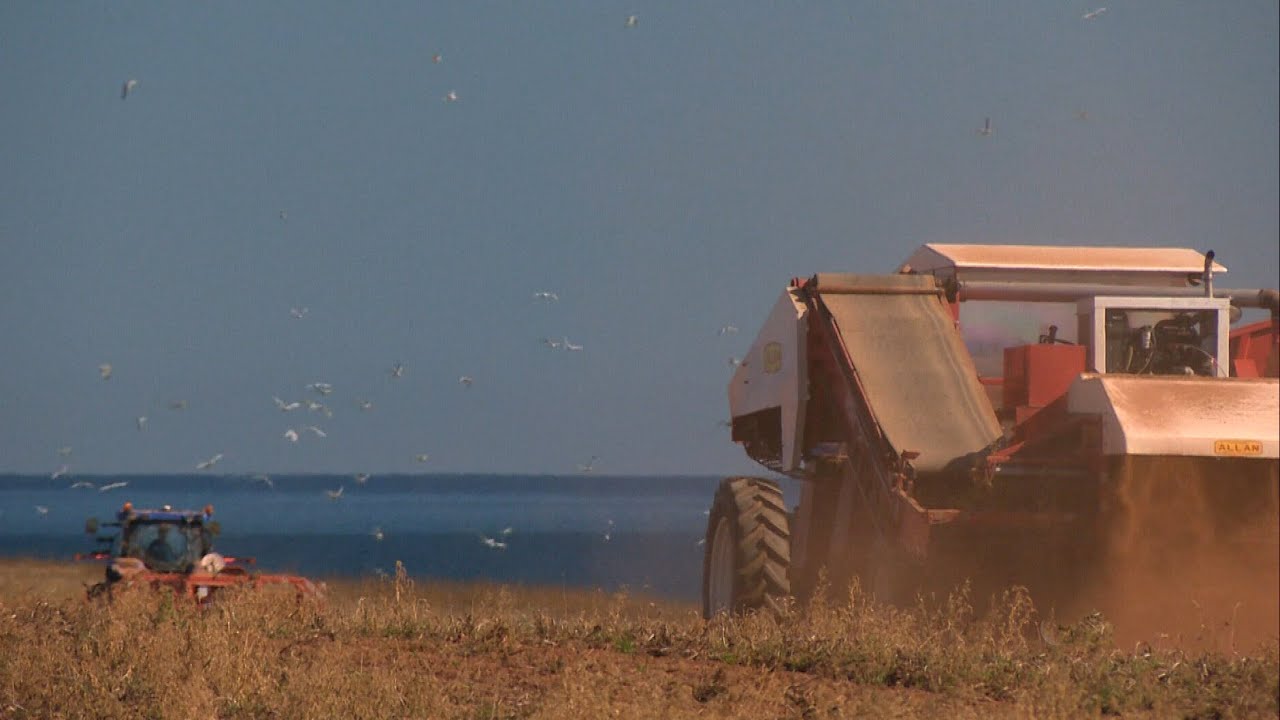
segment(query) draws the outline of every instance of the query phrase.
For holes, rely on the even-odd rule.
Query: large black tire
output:
[[[780,488],[774,482],[757,478],[730,478],[722,481],[716,493],[709,515],[704,554],[702,593],[704,617],[709,619],[720,612],[739,613],[761,609],[779,613],[790,594],[789,571],[790,548],[789,519]]]

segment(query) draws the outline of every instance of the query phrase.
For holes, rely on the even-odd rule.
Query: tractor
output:
[[[213,507],[207,504],[202,511],[176,510],[168,505],[155,509],[137,509],[127,501],[116,514],[115,522],[99,523],[95,517],[87,520],[85,530],[102,546],[97,551],[76,556],[76,560],[99,560],[107,563],[105,580],[88,588],[87,594],[90,599],[107,596],[118,586],[147,586],[154,589],[166,589],[199,605],[207,605],[222,589],[234,587],[262,588],[268,586],[290,586],[298,598],[323,596],[323,588],[304,577],[251,572],[245,567],[256,563],[254,558],[221,555],[213,550],[213,540],[220,530],[219,522],[213,520]],[[103,526],[117,528],[119,532],[103,535],[97,534]]]

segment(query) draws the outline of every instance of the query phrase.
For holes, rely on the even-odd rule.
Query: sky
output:
[[[221,452],[217,472],[422,472],[571,473],[593,456],[599,474],[726,474],[758,471],[724,429],[731,356],[741,355],[790,278],[822,271],[890,272],[923,242],[1211,247],[1230,271],[1220,287],[1276,287],[1280,238],[1279,14],[1275,1],[1115,3],[1090,20],[1083,2],[385,2],[365,4],[319,1],[270,3],[2,2],[0,10],[0,472],[180,473]],[[324,401],[334,414],[278,411],[272,398]],[[542,338],[568,339],[583,350],[550,349]],[[334,386],[323,398],[305,387],[318,381]],[[993,135],[976,133],[989,116]]]

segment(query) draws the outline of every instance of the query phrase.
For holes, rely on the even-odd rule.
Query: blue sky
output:
[[[0,471],[183,472],[218,452],[225,472],[571,472],[593,455],[606,473],[733,473],[754,469],[723,429],[730,356],[741,354],[789,278],[819,271],[889,271],[924,241],[1213,247],[1230,272],[1221,285],[1275,287],[1280,233],[1277,5],[1273,2],[1115,3],[1093,21],[1080,17],[1095,6],[1076,2],[856,3],[93,3],[0,4],[0,382]],[[335,416],[278,412],[271,397],[324,400]],[[284,441],[285,428],[318,424],[329,437]],[[538,342],[545,335],[583,344],[582,352],[553,351]],[[335,386],[325,399],[304,389],[317,380]],[[559,303],[535,303],[539,290],[558,292]],[[996,133],[985,139],[974,131],[990,116]],[[139,81],[127,101],[119,93],[127,78]],[[742,333],[716,335],[729,322]]]

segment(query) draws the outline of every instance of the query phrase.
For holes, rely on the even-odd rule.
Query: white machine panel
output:
[[[775,407],[780,408],[782,436],[782,472],[799,469],[801,462],[799,451],[808,386],[806,347],[806,305],[796,297],[794,289],[788,289],[778,300],[746,356],[734,374],[728,388],[731,415],[736,417]]]

